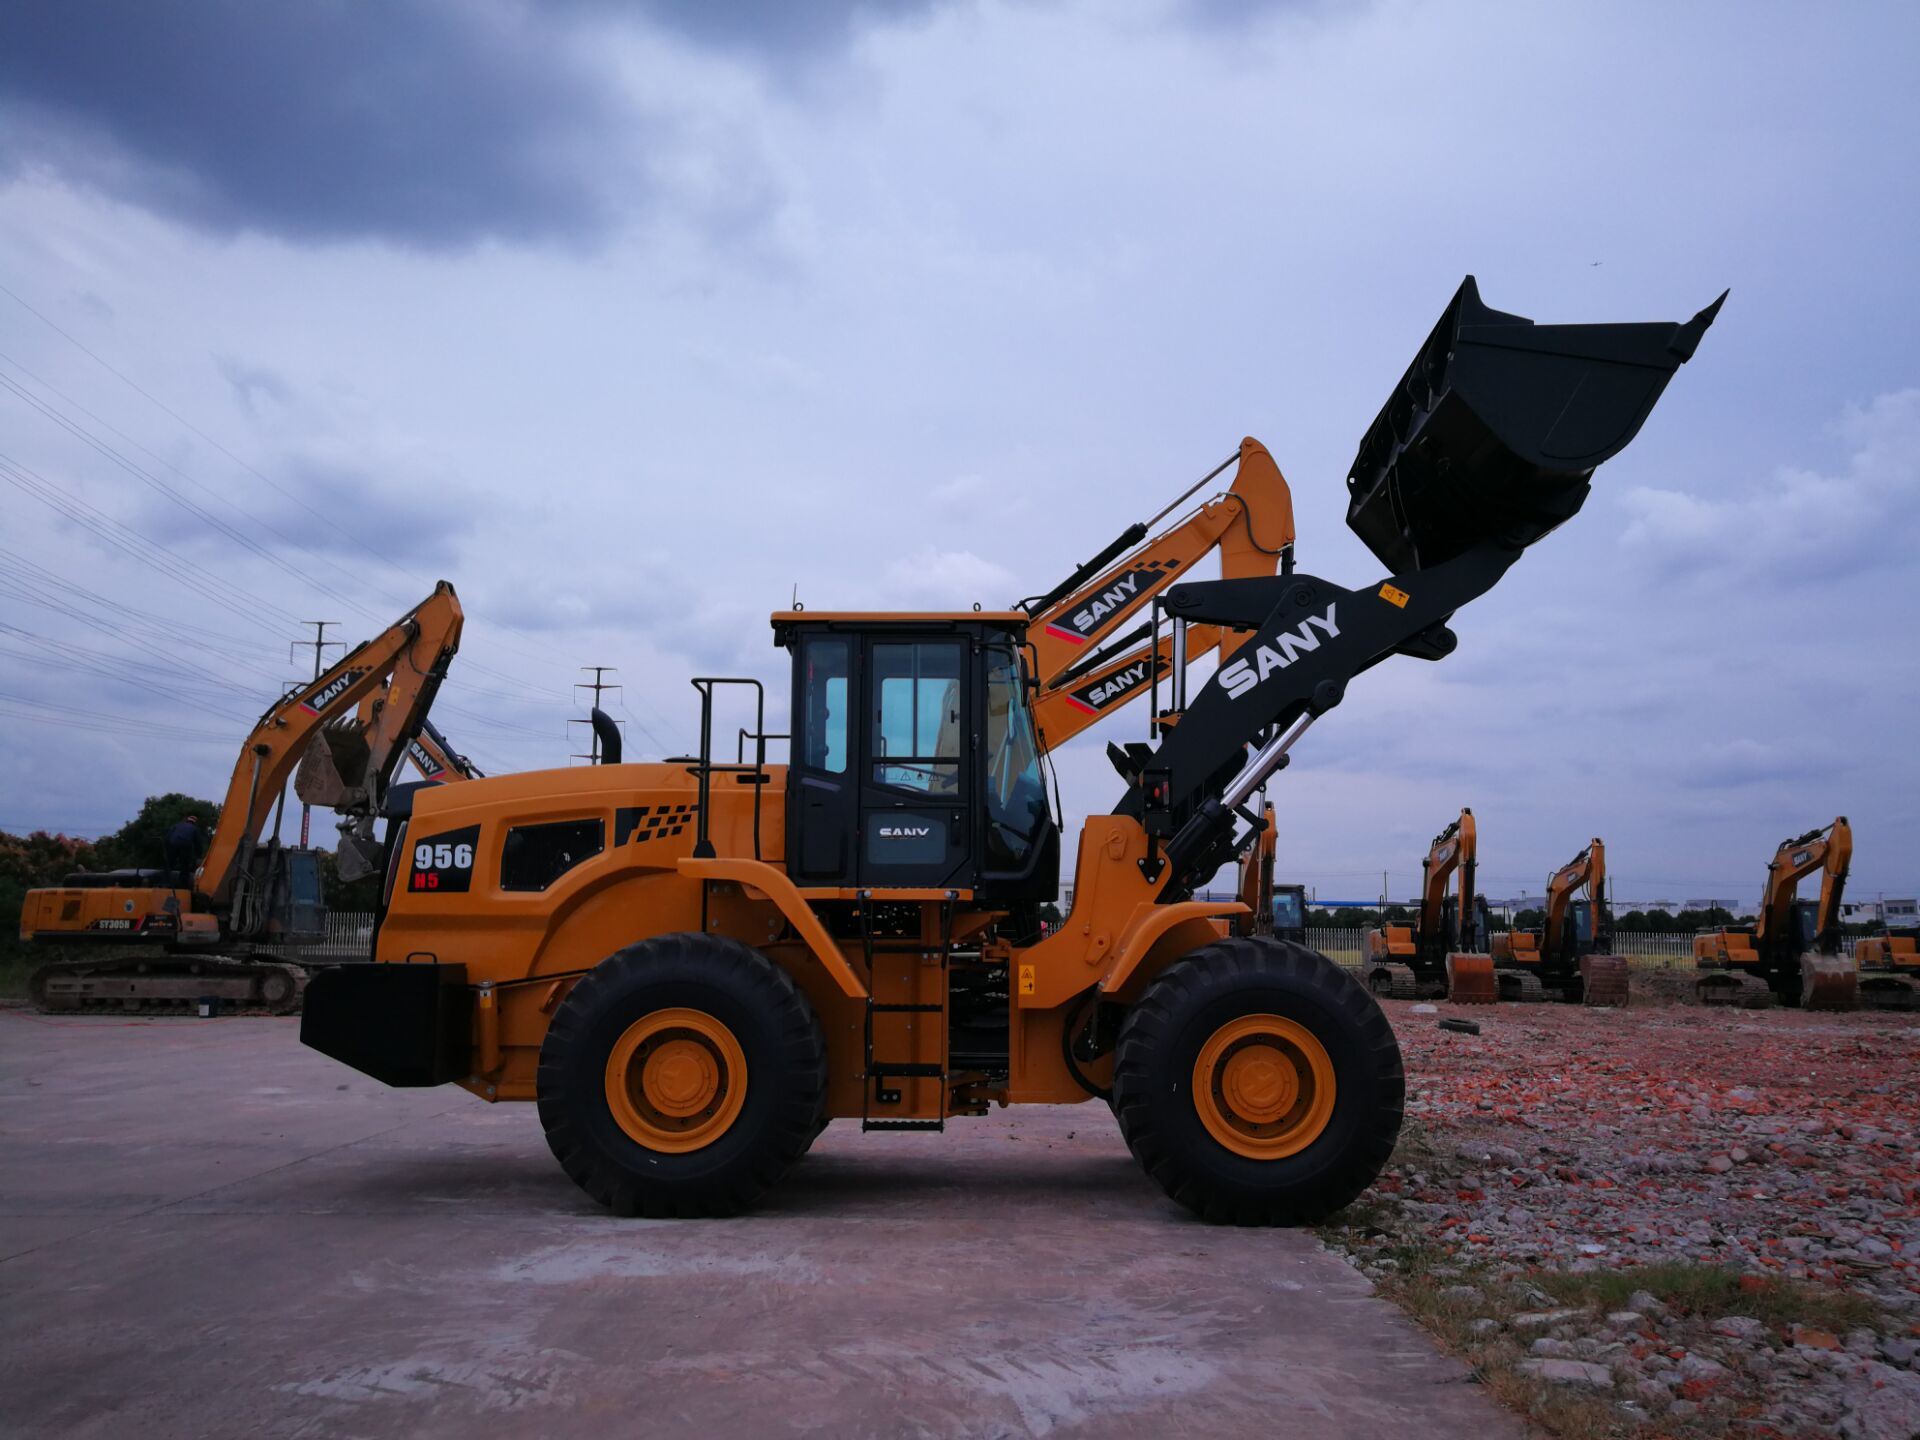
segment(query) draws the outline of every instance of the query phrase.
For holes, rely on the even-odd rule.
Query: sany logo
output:
[[[1116,576],[1074,602],[1068,602],[1071,608],[1063,619],[1049,622],[1047,628],[1050,633],[1077,644],[1083,643],[1118,613],[1140,599],[1142,583],[1151,584],[1171,567],[1166,563],[1156,561],[1134,567]]]
[[[1323,616],[1309,616],[1296,631],[1283,631],[1275,637],[1272,646],[1263,643],[1257,646],[1252,656],[1237,658],[1217,673],[1230,698],[1237,699],[1267,679],[1274,670],[1286,668],[1303,653],[1318,650],[1321,638],[1313,633],[1313,627],[1319,627],[1327,638],[1338,638],[1339,632],[1335,620],[1335,606],[1330,604]]]
[[[881,825],[878,829],[879,836],[886,838],[913,838],[929,836],[932,832],[931,826],[895,826]]]
[[[319,691],[302,702],[304,709],[313,714],[321,713],[366,672],[357,669],[345,672],[335,678]]]
[[[1108,677],[1068,693],[1068,701],[1087,713],[1098,714],[1115,700],[1123,698],[1146,681],[1149,673],[1149,661],[1141,659]]]
[[[430,782],[437,782],[444,779],[444,768],[433,757],[417,738],[408,742],[408,755],[423,777]]]

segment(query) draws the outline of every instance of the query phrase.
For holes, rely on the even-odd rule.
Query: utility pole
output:
[[[575,682],[574,691],[590,690],[592,695],[591,707],[598,710],[603,694],[610,693],[617,695],[623,691],[623,685],[603,680],[606,673],[617,673],[617,667],[601,666],[580,666],[583,672],[591,672],[593,679],[588,682]],[[590,728],[591,738],[589,752],[585,754],[575,753],[569,758],[586,760],[591,764],[600,764],[601,752],[600,738],[597,731],[592,731],[590,719],[570,719],[569,725],[587,724]]]
[[[325,629],[338,626],[341,622],[328,620],[314,620],[299,622],[314,627],[315,635],[312,641],[290,642],[289,651],[290,662],[296,649],[309,648],[313,651],[312,680],[317,682],[324,670],[323,656],[326,648],[344,648],[343,642],[325,640]],[[304,848],[308,846],[310,838],[310,805],[303,801],[300,837],[300,846]]]

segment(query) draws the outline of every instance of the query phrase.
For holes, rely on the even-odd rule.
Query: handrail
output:
[[[765,744],[767,737],[764,726],[765,692],[763,682],[749,677],[694,677],[690,682],[701,696],[700,749],[695,772],[698,786],[695,859],[717,859],[717,853],[710,839],[711,779],[713,772],[755,774],[753,812],[753,859],[761,860],[761,798],[765,783]],[[742,760],[734,764],[716,763],[712,760],[712,712],[714,687],[727,684],[751,686],[756,694],[756,719],[753,734],[756,739],[756,762],[749,766]],[[746,732],[742,729],[740,742],[743,749]]]

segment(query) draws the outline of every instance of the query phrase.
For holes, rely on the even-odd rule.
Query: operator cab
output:
[[[1024,613],[844,614],[781,612],[773,617],[777,642],[793,654],[791,739],[786,812],[787,871],[796,884],[808,887],[965,889],[987,904],[1050,901],[1057,893],[1061,831],[1048,801],[1033,718]]]

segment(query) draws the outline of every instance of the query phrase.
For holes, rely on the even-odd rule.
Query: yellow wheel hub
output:
[[[744,1052],[728,1027],[707,1013],[685,1007],[650,1012],[629,1026],[610,1051],[605,1074],[605,1090],[611,1114],[622,1130],[640,1146],[666,1153],[686,1153],[702,1148],[721,1137],[739,1116],[746,1095],[747,1069]]]
[[[1301,1152],[1319,1138],[1331,1119],[1337,1092],[1332,1062],[1321,1042],[1301,1023],[1275,1014],[1240,1016],[1219,1028],[1203,1046],[1193,1068],[1193,1092],[1197,1113],[1209,1136],[1236,1154],[1256,1160],[1280,1159]]]

